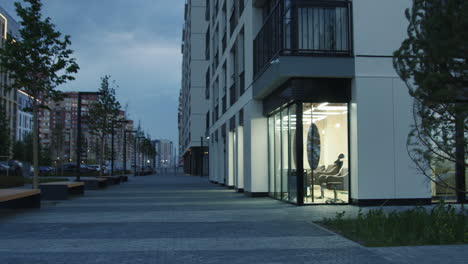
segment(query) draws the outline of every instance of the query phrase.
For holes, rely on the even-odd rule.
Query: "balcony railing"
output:
[[[352,5],[350,1],[343,0],[339,1],[319,0],[314,1],[296,0],[280,0],[269,15],[254,41],[254,71],[256,76],[264,71],[273,60],[280,55],[285,56],[352,56],[352,41],[351,36],[352,28],[351,11]]]

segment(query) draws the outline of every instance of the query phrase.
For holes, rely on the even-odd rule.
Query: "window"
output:
[[[348,103],[293,103],[288,106],[282,107],[268,116],[269,190],[270,196],[279,199],[296,203],[301,202],[308,204],[321,204],[330,203],[341,204],[349,202],[348,127]],[[303,182],[298,182],[298,175],[303,175]],[[303,190],[303,197],[298,197],[299,190]]]
[[[304,146],[303,147],[303,158],[304,170],[308,173],[304,176],[306,190],[304,200],[305,203],[348,203],[349,184],[348,159],[348,106],[344,103],[305,103],[303,106],[303,129],[302,134]]]

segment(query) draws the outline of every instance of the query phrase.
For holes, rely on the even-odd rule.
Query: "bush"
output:
[[[0,188],[8,188],[24,186],[25,182],[24,183],[24,178],[20,176],[0,176]]]
[[[39,183],[43,183],[56,182],[60,182],[65,180],[61,178],[45,178],[39,177]],[[24,179],[25,183],[30,184],[32,184],[32,178],[28,178]]]
[[[429,211],[422,207],[400,212],[394,211],[386,214],[382,209],[376,210],[371,210],[364,215],[360,209],[357,219],[353,219],[345,218],[345,212],[338,213],[336,217],[324,219],[323,224],[327,227],[351,239],[361,243],[367,246],[393,246],[416,245],[430,245],[461,244],[468,243],[468,211],[463,208],[458,212],[453,206],[441,203]]]

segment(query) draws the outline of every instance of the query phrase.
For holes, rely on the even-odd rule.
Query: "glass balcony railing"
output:
[[[352,28],[351,11],[352,5],[350,1],[340,0],[334,1],[316,0],[312,1],[298,0],[280,0],[276,5],[269,15],[254,41],[254,70],[256,77],[267,69],[270,64],[276,57],[280,56],[352,56]]]

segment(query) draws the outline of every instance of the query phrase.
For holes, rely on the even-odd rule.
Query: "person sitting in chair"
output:
[[[342,168],[343,164],[342,158],[343,160],[345,157],[345,155],[344,154],[340,154],[338,157],[338,158],[334,163],[336,166],[337,164],[337,170],[335,171],[339,171]]]
[[[318,178],[324,174],[335,174],[339,172],[343,165],[343,163],[342,159],[346,158],[344,154],[340,154],[337,159],[333,164],[327,166],[327,167],[325,170],[314,172],[313,175],[314,178],[316,183],[317,183]]]

